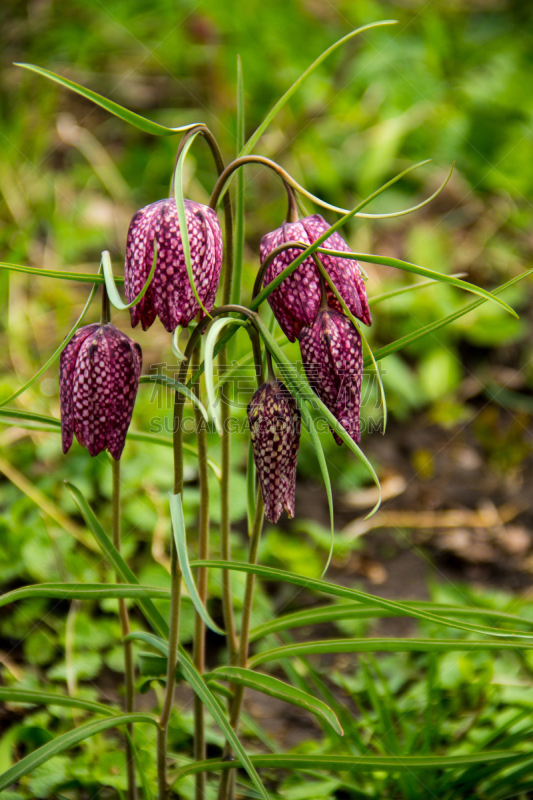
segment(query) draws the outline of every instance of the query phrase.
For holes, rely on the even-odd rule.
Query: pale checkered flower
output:
[[[93,324],[79,329],[61,353],[59,378],[63,453],[68,452],[75,434],[81,446],[87,447],[91,456],[95,456],[107,448],[115,460],[120,459],[131,419],[142,366],[142,353],[139,345],[110,324]]]
[[[253,396],[248,406],[248,415],[254,459],[262,492],[266,519],[275,524],[285,508],[289,517],[293,518],[295,511],[295,489],[297,456],[299,444],[301,424],[300,413],[294,400],[281,381],[269,381],[260,386]]]
[[[137,296],[148,278],[154,257],[154,239],[157,243],[157,264],[151,284],[141,301],[130,309],[131,323],[134,328],[140,320],[143,330],[147,330],[158,316],[166,330],[172,332],[177,326],[187,326],[201,309],[191,286],[185,260],[175,200],[171,198],[152,203],[137,212],[130,223],[127,240],[125,264],[125,292],[129,303]],[[218,287],[222,262],[222,236],[217,215],[211,208],[185,199],[185,209],[194,283],[199,297],[207,311],[212,311]]]

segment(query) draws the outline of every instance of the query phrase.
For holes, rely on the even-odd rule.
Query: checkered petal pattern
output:
[[[140,346],[110,324],[100,325],[95,324],[80,328],[61,354],[59,375],[63,453],[68,452],[75,434],[81,446],[87,447],[91,456],[95,456],[107,448],[115,460],[119,459],[123,450],[127,432],[131,419],[142,366],[142,355]]]
[[[319,397],[355,442],[360,443],[360,403],[363,367],[362,343],[359,333],[347,317],[335,310],[329,309],[320,311],[313,325],[303,329],[300,338],[300,347],[305,371],[310,384]],[[333,433],[336,442],[340,445],[342,441],[338,435]]]
[[[290,518],[294,517],[295,509],[295,491],[297,456],[300,438],[301,422],[300,413],[294,400],[283,383],[279,381],[265,382],[254,394],[248,406],[248,415],[254,459],[261,487],[266,517],[271,523],[276,523],[285,508]]]
[[[320,307],[320,285],[316,266],[312,258],[308,258],[269,295],[268,301],[280,326],[291,342],[299,338],[302,328],[312,326]],[[321,260],[346,304],[353,315],[369,326],[372,321],[363,279],[357,261],[325,255],[321,255]],[[317,214],[292,223],[285,223],[279,228],[263,237],[260,247],[260,256],[262,264],[274,248],[284,243],[296,240],[306,244],[312,244],[329,226],[321,216]],[[302,251],[289,249],[275,257],[267,269],[263,281],[263,286],[267,285],[285,269]],[[351,252],[345,241],[335,232],[323,243],[326,248]],[[343,310],[328,286],[327,293],[329,306],[339,311]]]
[[[147,280],[153,261],[155,238],[158,246],[157,266],[150,287],[140,302],[130,309],[131,323],[134,328],[140,321],[143,329],[147,330],[158,316],[167,331],[172,332],[177,326],[187,326],[200,310],[189,281],[182,244],[175,200],[170,198],[149,205],[137,212],[130,223],[127,240],[125,264],[125,292],[129,303],[137,296]],[[216,213],[208,207],[185,199],[185,208],[193,274],[196,289],[203,304],[209,312],[213,307],[218,287],[222,263],[222,234]]]
[[[351,313],[367,325],[372,325],[372,320],[364,282],[357,260],[348,259],[320,254],[321,260],[324,266]],[[314,243],[330,226],[320,215],[316,214],[302,220],[310,241]],[[347,252],[352,252],[347,244],[338,233],[334,232],[323,244],[323,248]],[[341,312],[342,307],[328,285],[327,290],[329,306]]]

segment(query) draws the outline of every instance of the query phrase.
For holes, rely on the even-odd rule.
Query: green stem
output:
[[[247,573],[243,606],[242,623],[238,651],[238,667],[247,668],[251,617],[255,584],[255,573]],[[264,505],[260,489],[257,496],[256,508],[250,541],[248,563],[254,566],[257,562],[257,556],[264,518]],[[230,724],[237,733],[244,697],[244,686],[235,686],[233,699],[230,711]],[[232,770],[228,770],[222,774],[217,800],[227,800],[233,795],[232,784]],[[231,747],[226,743],[223,756],[225,760],[229,760],[232,755]]]
[[[194,412],[197,435],[198,464],[200,495],[199,544],[198,551],[200,560],[209,558],[209,498],[208,473],[207,434],[203,417],[199,409],[195,405]],[[195,693],[194,702],[194,760],[199,761],[205,760],[206,755],[204,707],[200,698]],[[206,632],[206,626],[197,612],[195,615],[193,657],[195,665],[201,675],[205,672]],[[198,569],[197,578],[197,588],[199,596],[205,606],[207,596],[207,583],[208,575],[207,568],[203,567]],[[197,773],[195,780],[195,800],[205,800],[206,773]],[[194,350],[194,356],[192,362],[193,372],[199,367],[200,355],[199,341]],[[196,382],[192,388],[196,396],[201,399],[200,386]]]
[[[159,800],[167,800],[168,796],[167,771],[167,749],[168,727],[173,704],[176,679],[177,657],[181,593],[181,577],[174,537],[171,536],[170,548],[171,552],[171,602],[169,626],[169,649],[168,654],[166,688],[159,724],[157,738],[157,768],[158,796]],[[174,494],[182,494],[183,488],[183,438],[182,421],[185,398],[181,393],[176,392],[174,403],[173,436],[174,470]],[[187,377],[188,361],[182,363],[179,376],[180,382]]]
[[[116,461],[111,457],[112,471],[112,539],[114,547],[120,554],[121,532],[120,461]],[[133,646],[131,641],[123,642],[124,654],[125,680],[125,712],[130,713],[135,710],[134,697],[134,675]],[[127,796],[128,800],[137,800],[136,772],[133,747],[134,727],[132,723],[126,727],[129,735],[126,739]],[[118,599],[122,639],[130,633],[129,617],[125,599]],[[117,582],[121,581],[117,575]]]

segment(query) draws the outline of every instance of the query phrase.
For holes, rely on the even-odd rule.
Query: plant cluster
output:
[[[442,755],[434,753],[431,731],[423,755],[412,755],[419,739],[408,730],[409,756],[385,755],[369,753],[358,721],[341,704],[306,658],[315,653],[413,652],[421,654],[529,650],[532,636],[517,617],[472,608],[464,615],[452,606],[389,601],[323,580],[333,549],[332,489],[315,419],[326,420],[338,444],[346,444],[380,486],[375,471],[360,448],[359,409],[364,366],[373,365],[380,387],[385,428],[386,404],[377,363],[488,300],[517,315],[498,295],[530,271],[491,292],[457,278],[394,258],[352,252],[337,231],[359,215],[372,200],[416,167],[405,170],[350,210],[335,207],[310,194],[278,164],[252,152],[264,130],[313,69],[345,41],[373,25],[352,32],[323,53],[277,103],[253,135],[245,143],[242,76],[239,68],[239,156],[226,166],[216,140],[204,123],[168,129],[42,68],[22,65],[67,87],[142,130],[155,135],[181,135],[169,198],[156,201],[135,214],[128,232],[124,278],[126,302],[122,301],[106,250],[97,276],[49,271],[48,277],[93,283],[89,299],[77,323],[38,375],[60,357],[61,427],[65,454],[75,438],[94,456],[109,450],[113,468],[112,537],[108,536],[76,482],[66,484],[81,516],[116,575],[116,584],[39,584],[4,594],[2,604],[29,597],[118,599],[125,674],[124,712],[93,702],[41,692],[6,688],[3,696],[10,701],[62,705],[94,712],[95,717],[36,749],[0,775],[0,789],[6,789],[59,753],[102,731],[117,727],[126,729],[127,798],[153,795],[136,734],[136,725],[154,727],[158,798],[164,800],[183,778],[194,773],[196,800],[214,789],[206,774],[218,775],[218,800],[229,800],[242,791],[236,782],[236,766],[245,771],[245,797],[270,797],[256,768],[293,768],[316,778],[317,769],[339,772],[408,773],[397,782],[407,798],[414,772],[452,770],[458,783],[475,787],[492,778],[499,792],[497,771],[527,765],[531,752],[509,746],[505,751]],[[172,349],[180,364],[178,380],[163,375],[149,378],[175,390],[173,436],[174,474],[169,499],[172,528],[170,543],[171,591],[140,583],[121,553],[120,459],[125,445],[141,375],[142,358],[139,346],[110,323],[110,303],[118,310],[130,310],[131,325],[149,329],[157,317],[172,336]],[[332,537],[329,557],[320,580],[257,564],[264,517],[275,523],[283,512],[295,514],[296,464],[302,424],[312,442],[328,496]],[[478,294],[475,302],[373,353],[359,324],[372,322],[361,262],[385,264]],[[242,328],[249,336],[258,386],[248,406],[250,442],[247,476],[249,551],[247,561],[232,561],[230,504],[231,404],[221,388],[233,378],[229,355],[234,335]],[[247,687],[311,712],[329,732],[335,745],[318,754],[249,754],[239,736]],[[244,165],[265,164],[281,178],[289,200],[286,222],[262,238],[257,276],[249,305],[240,304],[244,233]],[[434,626],[439,636],[406,640],[357,637],[295,644],[280,632],[312,622],[387,616],[409,616]],[[286,615],[252,631],[255,578],[284,582],[351,602],[312,609],[305,618]],[[185,521],[183,415],[187,399],[195,406],[200,502],[197,562],[189,559]],[[208,206],[183,197],[184,160],[198,136],[204,139],[212,152],[218,176]],[[194,692],[193,759],[169,752],[167,735],[174,714],[176,680],[186,681]],[[220,559],[210,559],[209,462],[205,421],[212,421],[220,436]],[[380,684],[380,665],[362,660],[361,674],[376,717],[387,738],[387,699],[374,688]],[[163,680],[159,714],[136,711],[136,669],[146,676]],[[184,585],[195,610],[192,655],[178,641]],[[207,631],[225,637],[226,663],[209,672],[206,667]],[[221,570],[223,629],[209,611],[208,574]],[[58,421],[7,406],[39,376],[35,377],[4,402],[1,411],[5,418],[57,425]],[[207,758],[206,709],[224,735],[220,758]],[[236,617],[231,580],[233,572],[246,574],[240,625]],[[299,210],[302,197],[340,216],[334,224]],[[98,286],[102,287],[101,324],[82,325]],[[135,602],[152,631],[131,629],[127,600]],[[285,355],[284,342],[299,339],[305,374]],[[266,299],[284,335],[276,336],[259,312]],[[267,661],[283,664],[288,682],[255,669]],[[282,644],[250,654],[251,642],[282,634]],[[339,786],[355,797],[369,797],[367,788],[348,778]],[[133,642],[142,642],[151,648],[135,665]],[[180,331],[196,320],[183,353],[179,347]],[[163,597],[171,604],[166,617],[153,602]],[[405,215],[429,202],[441,190],[413,208],[380,217]],[[169,775],[169,760],[184,759],[177,772]],[[461,642],[455,637],[457,630],[478,636]],[[218,356],[219,396],[217,400],[214,361]],[[31,272],[31,268],[3,263],[6,269]],[[223,205],[224,233],[216,214]]]

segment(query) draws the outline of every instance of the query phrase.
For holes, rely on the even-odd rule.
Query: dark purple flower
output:
[[[142,364],[142,355],[140,346],[110,324],[93,324],[79,329],[61,353],[59,378],[63,453],[69,451],[75,433],[80,445],[87,447],[91,456],[95,456],[107,448],[116,461],[121,456],[132,415]]]
[[[150,286],[141,301],[130,309],[131,323],[134,328],[141,321],[143,330],[147,330],[158,316],[166,330],[172,332],[177,326],[187,326],[200,310],[189,280],[183,249],[175,200],[171,198],[152,203],[137,212],[130,223],[127,240],[125,264],[125,292],[129,303],[137,296],[148,278],[153,261],[155,238],[158,248],[157,266]],[[196,290],[205,308],[210,311],[214,304],[219,282],[222,260],[222,236],[217,215],[211,208],[185,199],[185,209],[193,274]]]
[[[297,456],[299,444],[301,424],[300,413],[294,400],[281,381],[269,381],[260,386],[253,396],[247,408],[254,459],[261,487],[266,517],[272,523],[277,522],[283,510],[292,518],[295,511],[295,489]]]
[[[268,301],[283,331],[292,342],[299,337],[302,328],[310,326],[316,318],[321,303],[320,286],[317,267],[310,256],[269,296]],[[321,260],[346,304],[353,315],[369,326],[372,321],[364,283],[357,261],[320,254]],[[330,225],[318,214],[290,223],[285,223],[275,231],[264,236],[260,248],[260,257],[262,263],[271,251],[285,242],[300,241],[306,244],[312,244]],[[263,286],[267,285],[300,254],[301,250],[289,249],[274,258],[266,271]],[[323,244],[324,248],[352,252],[346,243],[336,231]],[[327,286],[328,305],[338,311],[342,309],[334,294]]]
[[[362,344],[359,333],[347,317],[333,309],[321,310],[312,326],[303,329],[300,336],[300,345],[305,371],[310,384],[319,397],[355,442],[360,443],[360,424],[359,419],[361,390],[363,367]],[[340,437],[333,432],[336,443],[342,444]]]

